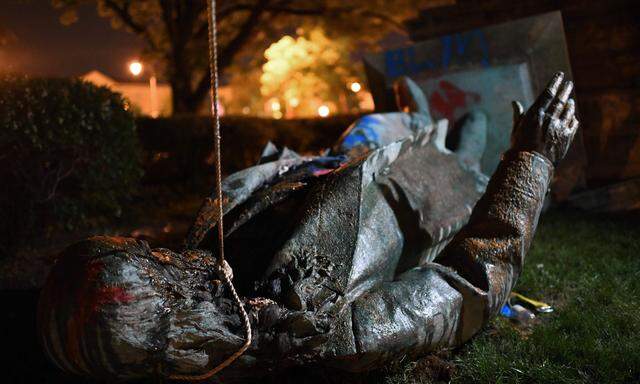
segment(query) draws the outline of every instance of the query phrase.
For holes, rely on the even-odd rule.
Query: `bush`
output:
[[[141,176],[134,120],[121,96],[104,87],[97,87],[84,81],[68,79],[31,79],[26,77],[6,76],[0,78],[0,179],[2,183],[0,198],[0,252],[5,253],[26,240],[45,235],[53,224],[64,224],[67,228],[86,224],[89,219],[120,216],[123,201],[128,198]]]

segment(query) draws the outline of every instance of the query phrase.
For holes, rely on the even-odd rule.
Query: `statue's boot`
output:
[[[481,111],[472,111],[465,116],[460,133],[460,140],[457,148],[455,152],[458,156],[460,163],[466,168],[473,171],[481,172],[481,160],[486,146],[487,136],[487,115]]]
[[[419,113],[432,122],[433,120],[430,113],[428,102],[426,96],[420,87],[412,80],[408,77],[402,77],[394,82],[394,88],[395,98],[399,111],[409,113]]]

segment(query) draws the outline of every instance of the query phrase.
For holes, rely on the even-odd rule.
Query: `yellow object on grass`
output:
[[[510,297],[512,298],[516,298],[519,300],[529,304],[535,307],[536,311],[543,313],[546,313],[553,312],[553,308],[548,304],[543,302],[531,299],[525,296],[515,292],[512,292]]]

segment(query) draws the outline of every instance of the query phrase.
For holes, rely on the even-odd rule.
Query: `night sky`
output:
[[[139,56],[143,45],[136,36],[125,31],[112,29],[108,19],[98,17],[95,4],[84,5],[79,10],[79,21],[67,27],[59,23],[59,12],[52,7],[49,0],[0,0],[0,27],[7,30],[16,38],[6,46],[0,48],[0,71],[9,71],[41,76],[79,76],[91,70],[97,69],[113,77],[121,79],[129,78],[126,63],[131,59]]]
[[[98,16],[95,3],[81,6],[78,13],[79,21],[69,26],[64,26],[59,21],[60,11],[52,8],[50,0],[0,0],[0,30],[7,30],[14,36],[14,40],[7,45],[0,48],[0,72],[16,72],[36,76],[79,76],[96,69],[116,79],[123,80],[132,80],[132,76],[128,71],[127,64],[132,59],[140,57],[143,47],[141,39],[123,29],[115,30],[111,28],[109,20]],[[407,37],[396,33],[392,33],[379,43],[385,48],[407,44]],[[360,60],[362,52],[355,52],[353,60]]]

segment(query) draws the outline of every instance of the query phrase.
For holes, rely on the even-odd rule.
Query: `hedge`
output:
[[[0,253],[5,253],[26,240],[45,235],[51,226],[62,223],[68,228],[85,225],[88,219],[116,217],[120,215],[124,201],[128,199],[141,177],[137,135],[134,120],[121,96],[104,87],[98,87],[80,80],[31,78],[20,76],[2,76],[0,80],[0,176],[2,186],[0,192]]]
[[[212,119],[208,117],[180,117],[155,119],[143,118],[137,120],[139,135],[144,155],[145,173],[145,183],[150,184],[175,183],[188,183],[192,180],[213,179],[213,130]],[[280,120],[229,116],[222,119],[221,124],[223,173],[229,174],[257,163],[263,148],[270,140],[280,148],[284,146],[304,154],[316,154],[332,145],[357,116],[339,116],[323,119],[308,119]]]
[[[65,79],[35,79],[24,77],[0,77],[0,181],[0,255],[5,254],[17,246],[24,246],[56,229],[73,229],[97,222],[113,221],[125,209],[144,171],[144,184],[153,188],[173,189],[187,186],[191,190],[206,194],[213,178],[212,121],[209,117],[187,116],[155,119],[141,118],[134,122],[125,100],[108,89],[77,80]],[[280,147],[285,146],[304,154],[315,154],[332,145],[344,130],[358,116],[339,116],[323,119],[278,120],[230,116],[222,118],[222,140],[223,172],[228,174],[257,163],[263,147],[270,141]]]

